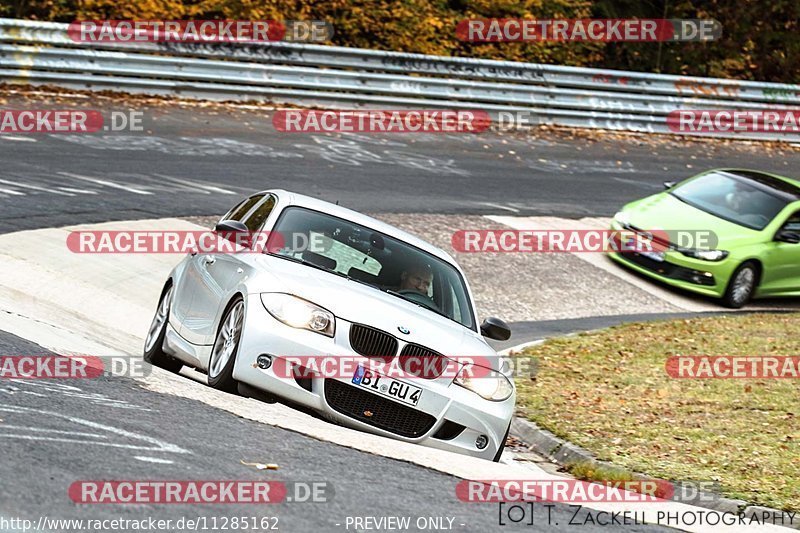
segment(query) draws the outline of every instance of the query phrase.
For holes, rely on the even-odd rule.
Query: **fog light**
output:
[[[480,435],[476,440],[475,444],[478,449],[481,450],[485,449],[488,444],[489,440],[487,436],[483,435]]]
[[[261,369],[267,369],[271,367],[272,363],[272,357],[269,355],[263,354],[258,356],[256,362],[257,366]]]

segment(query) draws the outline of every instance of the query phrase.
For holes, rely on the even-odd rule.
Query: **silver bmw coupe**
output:
[[[515,387],[501,360],[484,338],[507,340],[511,331],[501,319],[489,318],[479,325],[471,293],[461,269],[447,253],[404,231],[340,206],[283,190],[268,190],[246,198],[224,215],[213,231],[221,239],[237,238],[236,253],[190,253],[173,269],[166,282],[143,348],[146,361],[176,373],[184,364],[207,374],[210,387],[271,401],[279,400],[304,406],[340,424],[387,437],[498,461],[501,455],[514,410]],[[245,245],[241,235],[251,244],[255,235],[267,235],[263,249]]]

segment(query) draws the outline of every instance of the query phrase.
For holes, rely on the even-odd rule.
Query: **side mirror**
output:
[[[480,329],[482,335],[490,339],[503,341],[508,340],[511,336],[511,332],[510,328],[506,322],[498,318],[493,317],[489,317],[481,324]]]
[[[666,181],[662,183],[664,184],[663,185],[666,190],[673,188],[676,184],[676,182],[672,181]]]
[[[246,235],[249,231],[248,228],[242,222],[234,220],[223,220],[216,224],[214,231],[220,234],[224,238],[230,241],[243,245],[248,245],[249,238],[246,236],[243,240],[241,236],[237,238],[237,234],[245,233]]]
[[[775,236],[774,240],[791,244],[796,244],[800,243],[800,234],[794,231],[784,229],[777,232]]]

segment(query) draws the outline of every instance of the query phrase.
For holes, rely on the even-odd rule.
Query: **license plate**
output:
[[[659,262],[664,262],[665,258],[664,252],[656,251],[640,251],[639,254],[652,260]]]
[[[373,392],[413,406],[416,406],[421,396],[422,389],[413,385],[385,376],[359,366],[356,371],[352,379],[352,383],[367,389]]]

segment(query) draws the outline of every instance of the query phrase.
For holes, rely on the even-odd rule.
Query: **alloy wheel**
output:
[[[156,342],[160,337],[162,332],[166,325],[168,319],[173,291],[173,287],[171,286],[164,294],[159,304],[150,326],[145,342],[145,352],[150,352],[153,348]]]
[[[227,365],[233,355],[236,351],[241,334],[243,322],[244,308],[243,302],[239,301],[230,309],[220,330],[212,350],[211,359],[209,367],[209,376],[213,377],[217,377]]]

